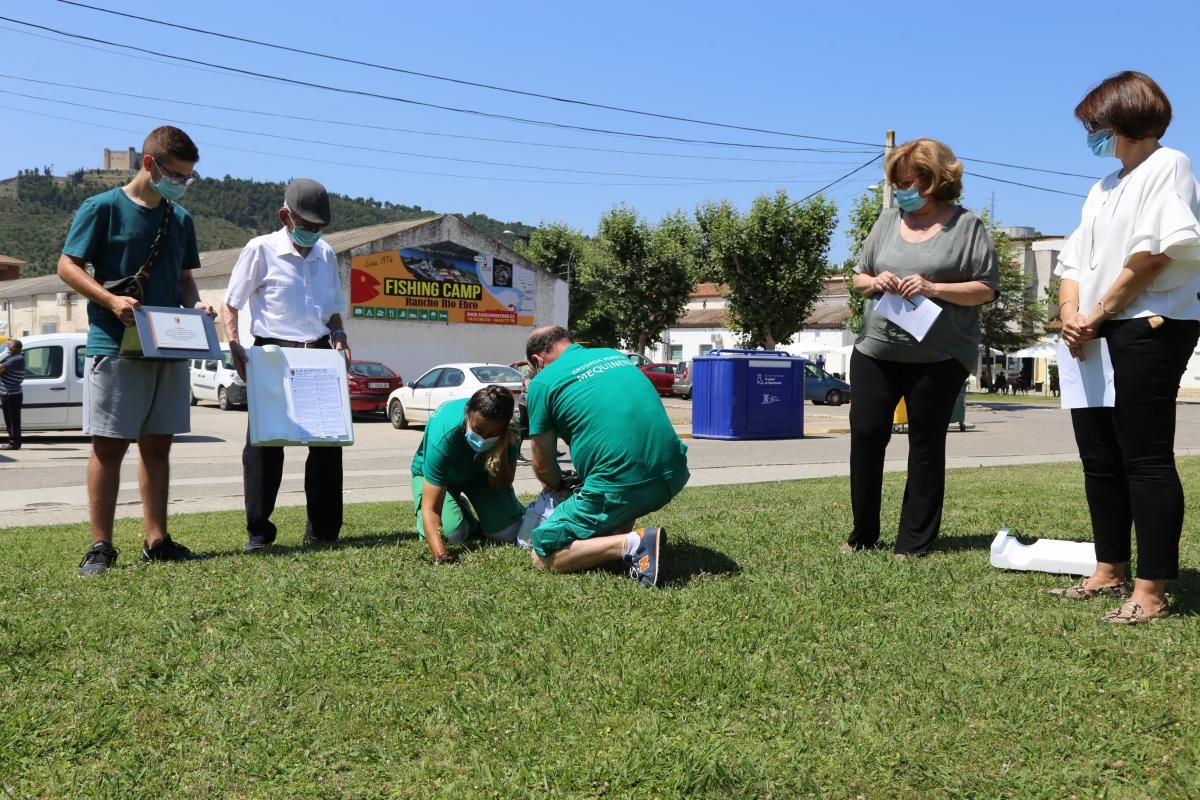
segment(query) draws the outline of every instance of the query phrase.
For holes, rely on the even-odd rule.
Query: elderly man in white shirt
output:
[[[224,302],[224,319],[234,362],[240,375],[245,378],[246,351],[239,338],[238,311],[248,304],[254,345],[334,349],[351,358],[341,315],[346,305],[333,249],[319,237],[330,221],[329,197],[323,185],[311,179],[295,179],[286,187],[284,205],[279,211],[281,230],[251,240],[242,251],[232,273]],[[243,454],[245,504],[248,536],[246,553],[268,550],[276,538],[277,529],[271,519],[281,481],[284,460],[283,447],[250,446],[248,434]],[[305,488],[308,518],[303,543],[307,545],[337,541],[342,523],[342,449],[337,447],[310,447],[305,469]]]

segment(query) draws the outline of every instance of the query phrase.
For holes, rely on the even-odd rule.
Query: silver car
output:
[[[691,399],[693,390],[692,377],[692,363],[689,359],[680,362],[676,365],[674,382],[672,386],[672,394],[687,399]]]

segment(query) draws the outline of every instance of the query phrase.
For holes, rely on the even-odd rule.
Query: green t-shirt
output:
[[[165,213],[165,205],[147,209],[131,200],[120,186],[85,200],[75,215],[63,247],[63,254],[91,263],[96,281],[105,283],[135,274],[145,261]],[[147,306],[180,307],[178,284],[182,269],[199,269],[200,259],[193,218],[185,209],[175,204],[168,242],[153,268],[143,303]],[[89,301],[88,306],[89,331],[86,351],[88,355],[117,356],[124,331],[123,323],[105,308]]]
[[[900,235],[900,209],[884,209],[870,232],[854,271],[873,276],[888,270],[899,278],[918,273],[931,281],[943,283],[980,281],[997,290],[999,286],[998,263],[992,239],[985,225],[975,214],[961,208],[939,232],[923,242],[907,242]],[[865,302],[863,327],[856,343],[857,350],[876,359],[922,364],[956,358],[970,373],[976,370],[980,340],[981,306],[966,307],[935,299],[929,300],[943,309],[922,341],[918,341],[900,327],[873,312],[877,297],[870,297]]]
[[[570,447],[574,467],[589,486],[634,486],[653,480],[669,479],[680,470],[686,470],[686,445],[678,438],[652,382],[623,353],[607,348],[588,349],[575,343],[532,379],[526,395],[531,437],[554,430]]]
[[[483,463],[483,456],[475,453],[466,440],[463,426],[468,398],[449,401],[439,406],[430,418],[425,428],[423,437],[414,455],[411,467],[412,475],[421,477],[433,485],[458,490],[480,483],[486,483],[489,477]],[[510,456],[515,461],[519,454],[519,444],[514,444],[510,449]]]

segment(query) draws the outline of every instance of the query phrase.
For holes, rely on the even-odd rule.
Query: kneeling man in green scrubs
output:
[[[559,436],[570,446],[571,459],[583,483],[570,497],[556,506],[551,516],[532,532],[533,565],[555,572],[573,572],[624,559],[631,575],[647,588],[657,585],[666,530],[660,527],[634,528],[637,518],[663,508],[689,480],[685,444],[678,438],[656,391],[646,376],[621,352],[604,348],[589,349],[574,343],[566,329],[555,326],[536,329],[527,340],[527,359],[535,371],[526,395],[535,474],[548,490],[562,491],[562,474],[555,456]]]
[[[525,510],[512,489],[519,444],[512,423],[515,399],[507,389],[493,385],[479,390],[469,399],[452,400],[441,405],[430,418],[412,463],[412,494],[418,532],[427,542],[437,565],[454,561],[446,545],[458,545],[477,532],[497,543],[512,543],[516,541]]]

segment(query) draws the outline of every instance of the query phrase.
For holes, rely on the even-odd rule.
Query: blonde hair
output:
[[[961,197],[963,166],[948,146],[941,142],[930,138],[920,138],[902,144],[891,153],[885,162],[885,176],[889,183],[899,186],[902,180],[910,176],[915,178],[923,194],[933,199],[950,203]]]

